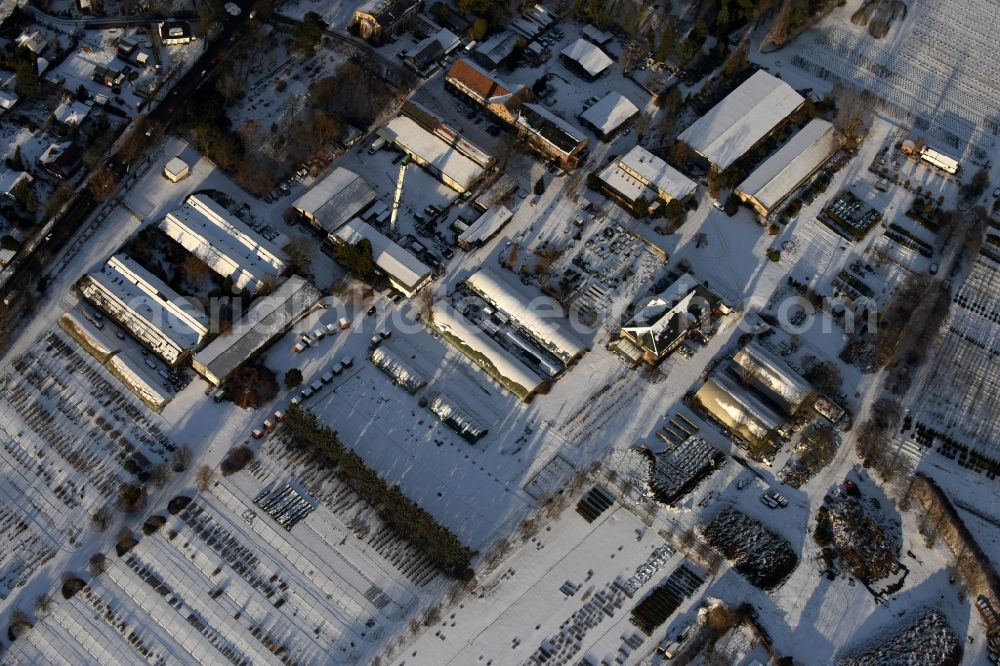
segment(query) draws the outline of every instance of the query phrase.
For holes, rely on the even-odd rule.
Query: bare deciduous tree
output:
[[[206,492],[212,487],[215,479],[215,473],[213,469],[207,465],[201,465],[196,472],[196,486],[199,491]]]

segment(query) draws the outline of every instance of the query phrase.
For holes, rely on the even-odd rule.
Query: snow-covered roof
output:
[[[587,139],[584,132],[536,103],[526,103],[521,106],[521,111],[517,121],[525,130],[544,140],[564,153],[569,154]]]
[[[623,331],[640,344],[643,348],[659,357],[667,353],[680,338],[686,335],[688,329],[696,325],[719,303],[720,299],[689,273],[685,273],[660,293],[639,304],[631,320],[623,327]]]
[[[208,333],[209,320],[205,313],[126,255],[113,255],[98,272],[87,275],[81,283],[80,290],[87,299],[96,303],[168,362],[174,363],[182,351],[193,348],[201,342]]]
[[[204,368],[211,374],[210,381],[220,382],[235,369],[250,358],[275,337],[281,334],[294,322],[309,311],[320,299],[321,293],[301,276],[293,275],[269,295],[256,300],[243,318],[236,322],[228,332],[222,334],[194,356],[195,369]]]
[[[683,199],[696,189],[696,183],[658,157],[654,155],[638,144],[617,161],[610,164],[600,172],[600,178],[616,191],[633,201],[643,195],[647,187],[653,189],[657,196],[666,200],[675,199]]]
[[[417,69],[422,69],[441,56],[455,49],[460,44],[460,39],[448,29],[441,29],[437,33],[426,38],[409,50],[406,60],[412,63]]]
[[[488,210],[463,232],[458,238],[459,244],[473,245],[489,239],[501,229],[512,217],[512,212],[503,205],[495,205]]]
[[[465,280],[468,286],[505,312],[542,345],[550,349],[565,362],[586,351],[585,346],[572,331],[570,322],[564,315],[561,307],[551,298],[532,288],[528,288],[512,278],[510,272],[501,274],[490,268],[483,268]]]
[[[345,222],[374,201],[377,197],[376,193],[361,176],[343,167],[337,167],[335,170],[301,196],[294,202],[293,207],[315,221],[328,233],[333,233]]]
[[[598,45],[603,45],[610,41],[614,37],[609,33],[598,29],[590,24],[588,24],[582,29],[581,34],[587,39]]]
[[[639,113],[638,107],[620,93],[613,91],[594,104],[581,115],[581,119],[595,128],[604,136],[614,131],[624,123]]]
[[[32,181],[32,177],[29,173],[21,171],[14,171],[4,168],[0,174],[0,193],[9,195],[16,185],[22,180],[27,179],[28,183]]]
[[[950,173],[956,173],[960,163],[955,159],[928,147],[924,147],[921,151],[921,157],[926,161]]]
[[[730,166],[800,106],[805,99],[786,83],[760,69],[677,137],[719,168],[724,169]]]
[[[5,90],[0,90],[0,108],[5,109],[10,109],[18,101],[19,97],[16,93]]]
[[[53,116],[57,122],[68,125],[77,125],[83,121],[89,114],[92,108],[92,103],[84,102],[77,100],[63,101],[55,110]]]
[[[40,54],[48,46],[45,38],[40,31],[36,30],[32,32],[24,31],[16,38],[16,42],[19,47],[27,48],[36,54]]]
[[[785,423],[776,413],[725,376],[717,375],[710,379],[697,391],[696,396],[710,413],[727,427],[745,437],[756,438],[765,436],[769,430],[777,429]]]
[[[286,268],[284,253],[205,194],[190,195],[181,208],[167,214],[160,226],[165,232],[207,263],[209,267],[227,277],[232,276],[235,283],[240,287],[254,285],[269,274],[275,276],[280,275]]]
[[[373,364],[395,380],[397,384],[412,393],[427,384],[427,378],[414,368],[409,360],[387,347],[383,346],[374,350],[371,356],[371,360]]]
[[[373,258],[377,267],[410,293],[417,290],[430,275],[432,271],[407,250],[403,248],[365,222],[355,218],[342,226],[335,234],[342,242],[353,245],[366,238],[372,245]]]
[[[809,383],[789,368],[776,356],[754,341],[750,341],[745,347],[735,354],[733,360],[736,364],[745,369],[766,388],[791,406],[795,406],[808,396],[812,389]]]
[[[517,388],[516,392],[523,398],[536,391],[544,383],[540,377],[491,338],[482,330],[471,323],[448,302],[442,301],[435,304],[433,312],[433,324],[444,333],[451,335],[462,345],[481,358],[475,358],[480,364],[489,363],[492,371],[505,379]]]
[[[511,21],[508,27],[527,39],[532,39],[543,31],[543,27],[539,23],[523,16],[518,16]]]
[[[839,144],[839,138],[832,124],[822,119],[813,119],[789,141],[760,165],[738,186],[737,190],[753,198],[766,209],[770,210],[789,194],[794,188],[820,166],[836,151]]]
[[[561,51],[561,55],[575,62],[592,77],[596,77],[605,71],[614,61],[595,44],[582,38],[579,38]]]
[[[475,49],[474,54],[477,59],[484,60],[490,67],[495,67],[512,54],[520,37],[517,33],[509,30],[505,30],[494,35],[482,43]]]
[[[179,157],[175,156],[168,161],[165,166],[165,172],[176,175],[182,173],[189,168],[189,165]]]
[[[157,411],[161,410],[170,399],[169,393],[162,388],[163,383],[157,375],[144,364],[120,352],[120,344],[85,318],[80,310],[82,306],[78,305],[59,317],[59,326],[87,348],[92,355],[104,364],[107,369],[122,380],[132,391]]]
[[[445,142],[442,138],[426,130],[409,117],[399,116],[394,118],[384,127],[380,129],[379,133],[416,158],[419,163],[425,163],[431,166],[464,190],[468,190],[483,173],[482,167]]]

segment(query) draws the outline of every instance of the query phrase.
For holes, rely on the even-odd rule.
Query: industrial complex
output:
[[[3,665],[566,666],[1000,666],[1000,418],[1000,61],[997,2],[853,0],[508,3],[400,0],[179,3],[29,2],[0,4],[0,400],[0,661]]]

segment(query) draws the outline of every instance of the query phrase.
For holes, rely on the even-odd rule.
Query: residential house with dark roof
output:
[[[556,161],[565,169],[575,169],[587,151],[589,140],[583,131],[550,112],[543,107],[532,103],[525,103],[520,105],[516,124],[520,138],[538,153]]]

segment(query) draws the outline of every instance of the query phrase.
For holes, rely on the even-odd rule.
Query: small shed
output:
[[[190,172],[190,166],[183,160],[179,157],[175,157],[168,161],[164,168],[164,176],[170,181],[175,183],[187,177]]]

